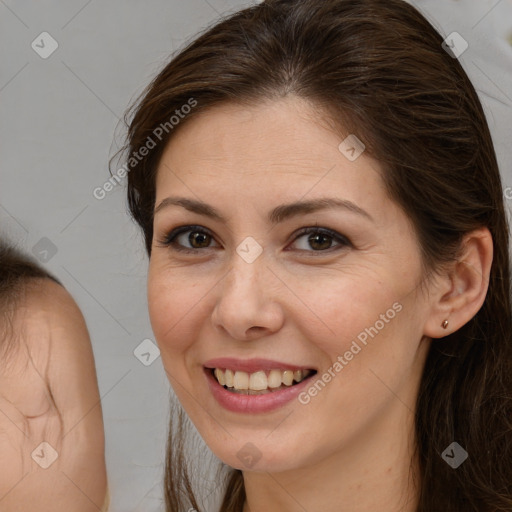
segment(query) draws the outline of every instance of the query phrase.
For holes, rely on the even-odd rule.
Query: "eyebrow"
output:
[[[315,212],[323,209],[334,208],[342,209],[362,216],[373,222],[374,220],[369,213],[354,203],[348,200],[336,198],[325,197],[312,200],[302,201],[279,205],[268,214],[268,221],[273,225],[298,215],[303,215]],[[160,202],[154,211],[154,215],[166,208],[173,205],[180,206],[190,211],[227,224],[227,219],[216,209],[212,206],[200,201],[183,197],[167,197]]]

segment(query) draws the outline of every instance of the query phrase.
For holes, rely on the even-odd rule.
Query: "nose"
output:
[[[253,340],[276,332],[281,328],[284,319],[283,310],[278,299],[278,294],[282,287],[281,281],[275,276],[261,256],[254,262],[248,263],[235,254],[234,258],[235,262],[226,276],[215,289],[218,294],[217,300],[211,317],[214,327],[234,339],[245,341]]]

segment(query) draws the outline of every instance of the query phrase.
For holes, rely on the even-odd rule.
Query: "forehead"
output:
[[[272,164],[289,164],[313,161],[324,155],[325,150],[334,143],[342,141],[339,135],[329,131],[319,109],[297,97],[288,97],[277,101],[266,101],[257,105],[249,106],[231,103],[225,103],[208,109],[184,124],[170,141],[166,152],[177,152],[186,145],[189,157],[198,160],[222,160],[225,167],[229,164],[257,162]]]
[[[293,200],[306,196],[310,199],[333,194],[357,203],[372,204],[374,210],[382,209],[388,201],[381,178],[379,162],[364,153],[352,161],[339,148],[347,134],[337,133],[313,105],[294,96],[283,99],[250,106],[228,103],[216,106],[201,113],[183,124],[169,142],[160,161],[157,177],[157,203],[172,192],[202,197],[227,193],[235,203],[235,192],[242,206],[247,198],[253,201],[282,201],[283,197]]]

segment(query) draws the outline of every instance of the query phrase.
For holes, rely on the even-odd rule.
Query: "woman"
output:
[[[0,510],[10,512],[25,510],[75,512],[95,512],[106,509],[106,475],[102,413],[91,344],[83,316],[71,296],[54,277],[11,246],[0,240],[0,468]]]
[[[229,469],[228,479],[218,478],[224,496],[221,512],[297,511],[512,511],[512,349],[508,230],[499,171],[489,129],[475,89],[444,40],[415,8],[399,0],[268,0],[220,21],[176,55],[151,83],[133,108],[127,141],[128,197],[131,214],[143,230],[149,261],[148,296],[151,321],[168,377],[181,404],[209,448]],[[178,427],[171,422],[166,471],[167,511],[203,510],[191,483],[183,451],[183,416]]]

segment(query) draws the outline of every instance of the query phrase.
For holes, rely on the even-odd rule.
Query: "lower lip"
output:
[[[293,400],[302,390],[308,386],[311,376],[308,377],[299,383],[281,390],[259,395],[248,395],[236,393],[229,391],[219,384],[212,374],[210,369],[205,368],[205,372],[209,387],[214,397],[221,406],[230,411],[240,413],[261,413],[273,411],[283,406]]]

